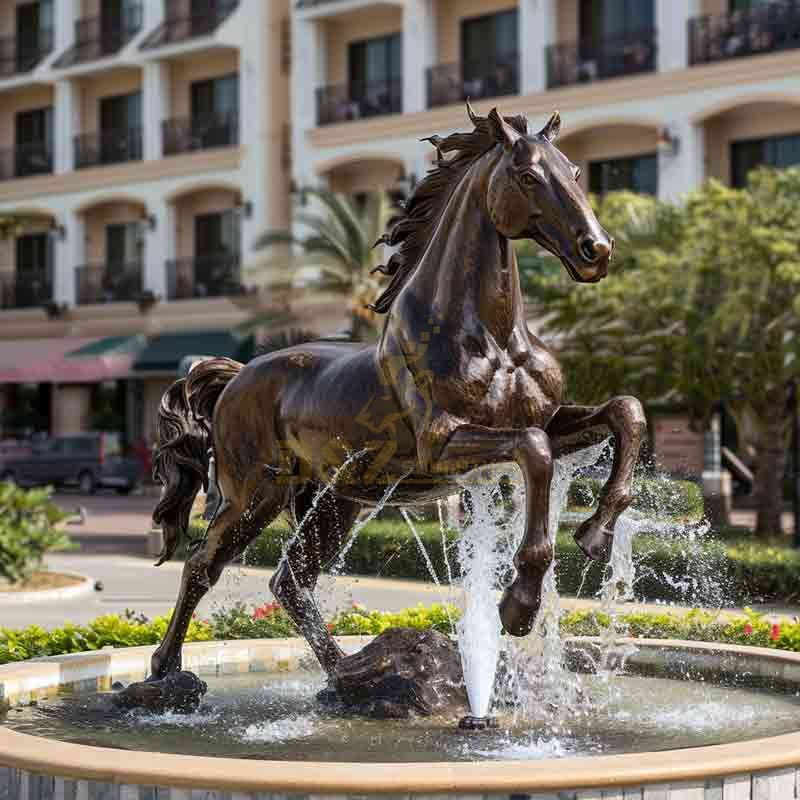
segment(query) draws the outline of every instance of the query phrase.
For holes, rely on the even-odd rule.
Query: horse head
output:
[[[534,240],[561,260],[570,276],[577,282],[597,282],[606,276],[614,247],[614,241],[599,223],[579,182],[580,170],[554,144],[560,131],[561,121],[557,111],[538,134],[523,135],[493,108],[488,117],[492,132],[502,150],[489,176],[487,191],[487,207],[492,220],[499,233],[511,239],[528,238]]]

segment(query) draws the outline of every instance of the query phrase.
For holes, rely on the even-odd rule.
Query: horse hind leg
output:
[[[240,493],[237,498],[223,501],[209,526],[206,536],[185,562],[176,606],[164,637],[151,659],[151,679],[157,679],[181,670],[181,650],[193,613],[204,596],[217,582],[226,564],[242,553],[247,546],[282,510],[286,497],[286,488],[268,480],[266,487],[262,472],[254,480],[246,482],[253,494]]]
[[[295,535],[277,570],[270,581],[271,590],[309,644],[323,669],[330,675],[343,655],[325,624],[313,594],[320,572],[332,562],[343,546],[347,535],[360,510],[359,504],[334,495],[329,490],[313,508],[314,495],[322,488],[314,484],[306,484],[294,498]]]

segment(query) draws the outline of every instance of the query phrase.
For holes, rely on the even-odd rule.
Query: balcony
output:
[[[239,4],[239,0],[209,0],[207,7],[202,12],[181,16],[172,16],[168,10],[166,19],[149,35],[141,45],[141,49],[150,49],[211,35],[236,9]]]
[[[8,37],[0,39],[0,78],[7,78],[32,71],[53,49],[54,41],[52,29],[41,29],[35,36],[36,42],[22,42],[16,37]]]
[[[49,174],[53,173],[53,165],[52,146],[48,143],[42,142],[20,144],[17,147],[0,151],[0,180],[9,180],[37,175]]]
[[[548,88],[554,88],[650,72],[656,70],[657,52],[657,35],[655,30],[648,30],[619,37],[608,38],[601,41],[560,43],[549,46],[547,52]]]
[[[346,85],[324,87],[317,90],[317,119],[319,125],[323,125],[402,112],[402,81],[398,79],[364,82],[352,82]]]
[[[120,302],[134,302],[139,300],[143,287],[141,262],[118,264],[86,265],[76,269],[76,301],[78,305]]]
[[[689,20],[689,34],[690,64],[694,65],[792,49],[800,48],[800,4],[794,0],[788,0],[719,15],[707,15]]]
[[[19,309],[40,307],[50,302],[53,297],[53,289],[51,280],[44,271],[25,271],[25,274],[9,273],[0,273],[0,309]]]
[[[120,19],[106,19],[101,16],[78,20],[75,24],[75,43],[66,53],[56,60],[54,67],[62,68],[111,56],[117,53],[136,36],[143,26],[142,4],[140,3],[126,7]]]
[[[168,299],[173,300],[196,298],[234,296],[244,294],[245,290],[241,282],[241,259],[239,254],[222,253],[167,261],[167,284]]]
[[[519,94],[519,59],[516,53],[497,57],[488,63],[484,59],[480,64],[468,62],[464,64],[440,64],[428,69],[427,80],[428,106],[432,108],[462,102],[467,99],[473,100]]]
[[[164,155],[168,156],[209,149],[235,146],[239,144],[239,113],[213,113],[198,115],[191,118],[166,120],[162,123],[163,131]]]
[[[79,169],[141,160],[143,156],[142,149],[142,131],[140,127],[83,134],[75,137],[75,168]]]

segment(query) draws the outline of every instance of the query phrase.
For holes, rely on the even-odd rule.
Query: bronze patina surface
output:
[[[517,576],[505,592],[498,610],[506,632],[521,637],[530,631],[540,604],[542,579],[553,557],[553,540],[548,531],[548,507],[554,455],[577,447],[586,431],[610,431],[616,442],[613,466],[595,512],[577,531],[576,540],[591,559],[606,551],[617,519],[630,502],[632,475],[647,424],[639,401],[620,396],[596,407],[564,405],[562,372],[554,355],[527,329],[513,240],[528,237],[556,255],[574,281],[597,282],[607,274],[615,244],[597,220],[578,182],[579,170],[555,146],[561,123],[557,113],[535,134],[524,117],[478,116],[468,107],[473,130],[430,139],[438,153],[434,167],[414,191],[402,215],[382,241],[398,248],[382,271],[392,279],[374,308],[387,316],[379,344],[314,343],[267,354],[245,365],[219,358],[202,362],[167,391],[160,406],[155,474],[166,488],[153,517],[165,533],[164,561],[186,533],[193,498],[207,477],[209,445],[213,446],[222,501],[203,540],[188,557],[173,619],[151,662],[153,679],[181,669],[181,647],[193,610],[224,569],[275,516],[285,509],[296,526],[306,518],[271,582],[272,591],[296,623],[324,669],[333,677],[343,656],[325,626],[311,594],[321,570],[335,558],[361,508],[377,502],[395,484],[389,503],[414,505],[455,492],[459,475],[481,465],[516,461],[525,477],[527,522],[524,537],[514,559]]]

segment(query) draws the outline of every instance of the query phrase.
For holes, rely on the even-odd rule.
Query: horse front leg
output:
[[[526,493],[526,522],[525,533],[514,558],[517,576],[505,590],[499,609],[502,625],[509,634],[522,637],[530,632],[541,603],[542,581],[554,557],[554,543],[549,534],[549,503],[553,464],[550,444],[547,434],[539,428],[519,429],[493,429],[475,425],[464,425],[456,429],[451,435],[433,466],[436,473],[458,474],[478,466],[515,461],[523,471]]]
[[[577,543],[590,559],[599,559],[607,552],[613,539],[614,528],[618,518],[628,507],[632,500],[632,483],[641,445],[647,430],[646,418],[641,404],[635,397],[621,396],[610,400],[599,406],[561,406],[548,424],[546,430],[556,451],[571,437],[597,428],[606,428],[614,435],[616,445],[610,477],[601,490],[596,512],[579,526],[574,537]]]

